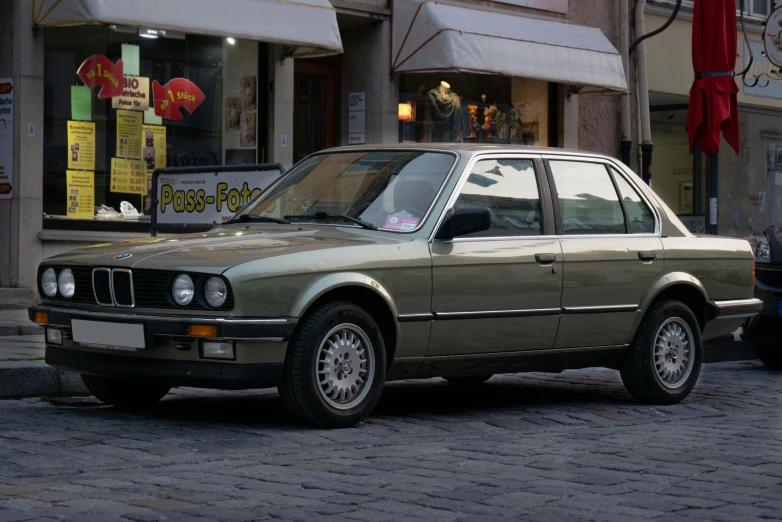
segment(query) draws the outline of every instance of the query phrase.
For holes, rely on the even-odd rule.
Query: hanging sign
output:
[[[102,55],[93,55],[82,63],[77,71],[77,75],[91,90],[98,86],[102,87],[98,96],[99,99],[106,99],[122,95],[123,91],[123,63],[120,59],[116,64],[112,63],[110,59]]]
[[[116,143],[116,157],[132,159],[141,159],[142,155],[142,141],[143,113],[137,112],[118,110],[116,113],[117,120]]]
[[[13,91],[13,78],[0,78],[0,199],[11,199],[13,195],[13,159],[14,143],[13,106],[14,102]]]
[[[91,171],[95,170],[95,159],[96,125],[94,122],[73,121],[68,120],[67,124],[68,154],[68,169],[75,170],[86,170]]]
[[[772,63],[778,67],[782,67],[782,6],[778,6],[769,16],[765,26],[762,38],[764,45],[766,58]]]
[[[183,78],[171,79],[167,84],[163,85],[156,81],[153,81],[153,93],[155,109],[155,114],[163,118],[179,121],[183,121],[184,118],[180,108],[185,109],[192,114],[206,98],[203,92],[191,81]]]
[[[111,158],[111,171],[110,188],[111,192],[139,194],[144,195],[147,191],[145,169],[142,161],[115,158]]]
[[[94,216],[94,172],[82,172],[67,170],[66,175],[67,213],[68,217],[87,218]]]
[[[112,98],[112,108],[117,109],[122,109],[144,111],[149,108],[149,78],[145,77],[131,76],[123,76],[123,91],[121,95]]]

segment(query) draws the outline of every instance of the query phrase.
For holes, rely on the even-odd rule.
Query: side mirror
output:
[[[446,218],[437,233],[435,239],[447,240],[473,233],[491,229],[491,213],[489,208],[481,206],[464,206],[456,209],[450,209],[447,214]]]

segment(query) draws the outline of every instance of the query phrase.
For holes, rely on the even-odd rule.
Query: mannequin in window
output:
[[[450,85],[443,80],[438,87],[428,92],[429,102],[427,106],[426,117],[427,122],[443,122],[440,125],[429,123],[424,141],[431,142],[463,142],[464,120],[460,99],[458,95],[450,90]]]

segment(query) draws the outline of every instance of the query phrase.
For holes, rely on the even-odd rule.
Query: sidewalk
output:
[[[48,366],[44,361],[45,348],[43,332],[43,328],[29,321],[26,309],[2,309],[0,313],[0,399],[42,396],[51,397],[87,393],[78,374],[59,370]]]
[[[30,322],[25,309],[0,310],[0,399],[43,396],[51,397],[87,393],[78,374],[52,368],[44,362],[45,349],[43,328]],[[750,346],[740,340],[737,333],[710,341],[705,347],[704,363],[755,359],[755,355]]]

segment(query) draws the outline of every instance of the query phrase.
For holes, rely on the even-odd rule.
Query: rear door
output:
[[[627,343],[642,297],[649,286],[661,271],[664,253],[659,235],[659,219],[650,205],[632,185],[636,182],[607,162],[593,158],[551,157],[545,161],[550,180],[563,256],[562,316],[554,348],[622,345]]]

